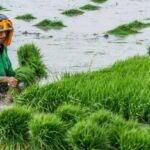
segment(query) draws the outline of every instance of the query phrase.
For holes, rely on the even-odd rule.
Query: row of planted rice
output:
[[[150,146],[149,124],[149,74],[150,56],[137,56],[124,61],[119,62],[108,68],[98,71],[71,75],[67,73],[58,81],[42,86],[38,85],[38,81],[43,77],[46,77],[46,69],[43,64],[39,49],[33,44],[27,44],[18,49],[18,58],[20,66],[18,70],[23,70],[24,67],[30,68],[34,74],[32,77],[24,71],[18,71],[17,74],[26,86],[26,90],[20,91],[14,100],[14,105],[12,108],[4,110],[0,113],[0,149],[16,150],[31,149],[36,150],[40,149],[47,150],[91,150],[95,149],[100,150],[113,150],[117,149],[124,150],[148,150]]]
[[[36,150],[40,149],[47,150],[91,150],[95,149],[100,150],[113,150],[117,149],[126,150],[137,150],[141,149],[144,150],[148,150],[150,146],[150,138],[149,131],[140,127],[136,121],[126,121],[121,117],[108,111],[102,109],[93,113],[90,112],[90,116],[87,109],[76,105],[64,104],[57,109],[54,113],[50,114],[51,113],[43,114],[35,113],[33,110],[21,107],[15,107],[4,111],[0,113],[0,149],[12,149],[16,150],[31,149]]]

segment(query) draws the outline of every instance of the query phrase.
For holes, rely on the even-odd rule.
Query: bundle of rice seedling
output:
[[[83,14],[84,12],[80,10],[76,9],[68,9],[70,10],[66,10],[61,13],[68,16],[75,16]]]
[[[99,8],[99,6],[91,5],[92,4],[89,4],[85,5],[81,7],[80,8],[80,9],[92,11],[93,10],[98,10]]]
[[[16,70],[16,79],[20,80],[19,81],[24,83],[26,87],[27,86],[28,86],[35,83],[36,81],[36,76],[34,70],[26,66],[22,66],[24,67],[21,67],[17,69]]]
[[[36,19],[36,17],[35,17],[31,14],[27,14],[23,15],[15,17],[15,19],[23,20],[26,21],[30,21],[34,19]]]
[[[43,20],[37,24],[35,26],[39,28],[44,30],[55,29],[62,29],[60,28],[66,27],[63,23],[62,21],[58,21],[54,20],[54,21],[47,19],[45,19]]]
[[[47,77],[47,69],[45,65],[42,60],[42,55],[40,53],[40,49],[33,44],[26,44],[22,46],[21,46],[18,51],[18,58],[20,66],[20,67],[25,66],[29,67],[34,71],[36,76],[40,79],[43,77]]]
[[[82,122],[78,122],[75,126],[72,127],[68,133],[67,138],[68,136],[68,142],[72,148],[72,149],[83,150],[93,150],[91,149],[100,150],[108,150],[110,148],[110,144],[109,137],[107,135],[107,130],[103,127],[101,127],[94,123],[90,121],[80,121]]]
[[[81,106],[70,104],[64,104],[60,106],[59,106],[55,112],[61,119],[63,121],[69,126],[67,127],[71,127],[80,120],[85,119],[85,117],[89,114],[86,109],[79,107]]]
[[[35,108],[40,99],[40,95],[42,94],[39,90],[39,86],[37,85],[32,85],[30,86],[26,89],[24,91],[21,95],[19,95],[16,97],[15,97],[14,101],[16,105],[26,105],[24,106]]]
[[[125,131],[121,134],[120,149],[123,150],[149,150],[150,148],[150,136],[146,131],[138,129],[133,129],[131,130]]]
[[[137,122],[136,121],[128,120],[130,121],[125,121],[122,117],[112,113],[113,112],[111,112],[107,110],[101,109],[103,110],[100,110],[94,113],[93,112],[89,118],[87,118],[87,119],[94,123],[95,123],[99,126],[105,127],[107,131],[107,136],[109,137],[110,145],[110,149],[112,150],[119,149],[120,147],[120,137],[122,132],[131,130],[132,129],[140,129],[140,128]]]
[[[98,3],[103,3],[107,1],[108,0],[92,0],[93,2]]]
[[[0,115],[0,149],[14,149],[21,150],[26,149],[29,143],[30,136],[29,132],[29,128],[28,124],[31,118],[31,112],[24,108],[19,107],[17,108],[13,108],[7,109],[1,112]]]
[[[44,116],[44,114],[40,116],[31,121],[30,126],[32,137],[32,148],[35,150],[64,150],[68,147],[67,146],[65,139],[65,136],[66,128],[63,123],[63,122],[60,121],[59,118],[54,115],[46,114]]]

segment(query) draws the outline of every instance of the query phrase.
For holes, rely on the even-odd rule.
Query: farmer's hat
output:
[[[6,46],[10,45],[12,38],[14,30],[13,26],[13,22],[12,24],[11,20],[8,19],[8,17],[2,14],[0,14],[0,32],[5,31],[9,31],[9,33],[4,43],[5,47]]]

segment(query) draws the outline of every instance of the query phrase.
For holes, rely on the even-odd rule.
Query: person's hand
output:
[[[7,77],[7,80],[8,86],[15,87],[17,86],[18,82],[18,80],[16,78],[12,77]]]

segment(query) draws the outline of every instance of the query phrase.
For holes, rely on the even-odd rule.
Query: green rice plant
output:
[[[32,149],[35,150],[42,150],[40,149],[49,150],[65,150],[67,146],[67,144],[65,140],[66,127],[64,126],[63,122],[60,121],[59,118],[54,115],[47,114],[43,115],[45,114],[42,115],[35,118],[31,121],[30,126],[32,138]]]
[[[52,82],[52,84],[45,86],[42,88],[41,88],[37,86],[33,86],[30,88],[29,88],[15,99],[16,104],[23,105],[31,106],[32,107],[39,111],[48,112],[52,112],[56,110],[58,106],[60,106],[62,103],[67,102],[64,98],[67,95],[64,95],[64,90],[66,89],[59,87],[57,89],[57,84],[53,84]],[[54,96],[54,94],[52,94],[56,92],[57,92],[59,96],[59,97]]]
[[[103,3],[107,1],[108,0],[92,0],[92,2],[99,3]]]
[[[63,23],[62,21],[52,21],[48,19],[45,19],[43,20],[37,24],[35,26],[39,28],[44,30],[55,29],[63,29],[61,28],[66,27]]]
[[[136,20],[137,21],[134,21],[128,24],[121,25],[116,28],[112,30],[108,31],[108,33],[118,36],[127,36],[127,35],[139,33],[139,30],[150,26],[150,23],[143,23]]]
[[[103,126],[107,124],[114,124],[114,119],[116,116],[111,112],[103,109],[101,110],[100,110],[92,114],[89,119],[93,122],[97,123],[98,125]]]
[[[0,11],[3,11],[7,9],[2,6],[0,6]]]
[[[148,47],[148,55],[150,55],[150,47]]]
[[[44,63],[43,64],[42,57],[43,57],[40,52],[40,49],[33,44],[26,44],[22,46],[21,46],[18,51],[17,54],[18,54],[18,58],[20,66],[29,66],[33,71],[34,69],[35,75],[35,76],[39,78],[40,80],[43,77],[47,77],[47,68]]]
[[[31,118],[31,112],[24,108],[20,107],[17,108],[13,107],[15,108],[6,109],[1,112],[0,113],[0,149],[4,149],[8,150],[13,149],[21,150],[26,149],[29,145],[30,136],[29,132],[29,128],[28,124]]]
[[[62,12],[63,15],[72,16],[82,15],[84,12],[80,10],[76,9],[68,9],[70,10],[66,10]]]
[[[37,102],[38,104],[40,97],[41,99],[40,95],[42,95],[42,94],[39,89],[39,86],[37,85],[32,85],[30,86],[26,89],[23,91],[23,93],[14,98],[14,101],[16,105],[20,105],[34,108],[37,106]]]
[[[55,112],[55,114],[57,114],[61,119],[63,121],[67,124],[68,127],[71,127],[80,120],[85,119],[86,116],[88,116],[89,112],[86,112],[88,111],[84,108],[79,107],[81,106],[70,104],[62,104],[64,105],[60,105]]]
[[[20,80],[19,81],[24,83],[26,87],[32,84],[36,83],[36,76],[34,70],[33,70],[27,66],[22,66],[24,67],[21,67],[17,69],[16,70],[16,79]]]
[[[68,142],[72,148],[72,149],[83,150],[90,150],[94,149],[97,150],[101,149],[102,150],[106,150],[110,148],[110,143],[109,138],[108,138],[106,129],[104,127],[100,127],[96,124],[92,122],[88,121],[83,121],[79,122],[73,127],[69,130],[67,135],[68,139]]]
[[[111,112],[107,110],[101,109],[103,110],[100,110],[94,113],[93,112],[89,118],[87,118],[87,119],[94,123],[95,123],[99,126],[105,127],[107,130],[107,134],[109,138],[110,142],[110,148],[111,150],[120,149],[120,137],[122,132],[127,131],[133,129],[140,129],[140,128],[137,122],[136,121],[128,120],[130,121],[125,121],[122,117],[112,113],[113,112]]]
[[[35,17],[31,14],[26,14],[24,15],[23,15],[15,17],[15,19],[27,21],[30,21],[37,18]]]
[[[137,120],[140,122],[150,122],[150,114],[149,110],[150,106],[149,99],[150,95],[149,88],[150,81],[149,77],[150,73],[150,56],[136,56],[126,60],[117,62],[113,65],[102,70],[94,71],[95,72],[78,73],[53,83],[48,84],[44,86],[40,87],[37,93],[41,91],[44,92],[39,96],[34,98],[39,100],[37,107],[42,111],[54,111],[60,105],[64,102],[70,103],[79,104],[83,107],[84,106],[88,107],[92,110],[96,111],[102,108],[109,110],[122,116],[126,119],[132,119]],[[28,96],[28,103],[33,103],[33,99],[30,99],[30,92],[25,92],[27,93],[22,93],[19,97],[20,101],[25,102]],[[31,104],[26,103],[27,105]]]
[[[92,4],[88,4],[86,5],[85,5],[81,7],[80,8],[80,9],[87,10],[98,10],[99,8],[99,6],[91,5]]]
[[[28,59],[33,57],[33,56],[40,59],[42,58],[42,55],[40,54],[40,50],[36,45],[32,43],[33,44],[26,44],[20,47],[17,53],[18,55],[18,59],[20,67],[21,66],[27,65],[28,61]]]
[[[35,77],[36,75],[38,79],[40,79],[44,77],[45,78],[47,78],[48,75],[47,70],[48,70],[46,66],[41,59],[38,58],[33,56],[33,57],[28,59],[28,61],[27,65],[31,67],[34,71],[35,73]]]
[[[150,135],[146,132],[142,130],[133,129],[129,131],[124,131],[121,136],[120,147],[121,150],[149,150],[150,146]]]

